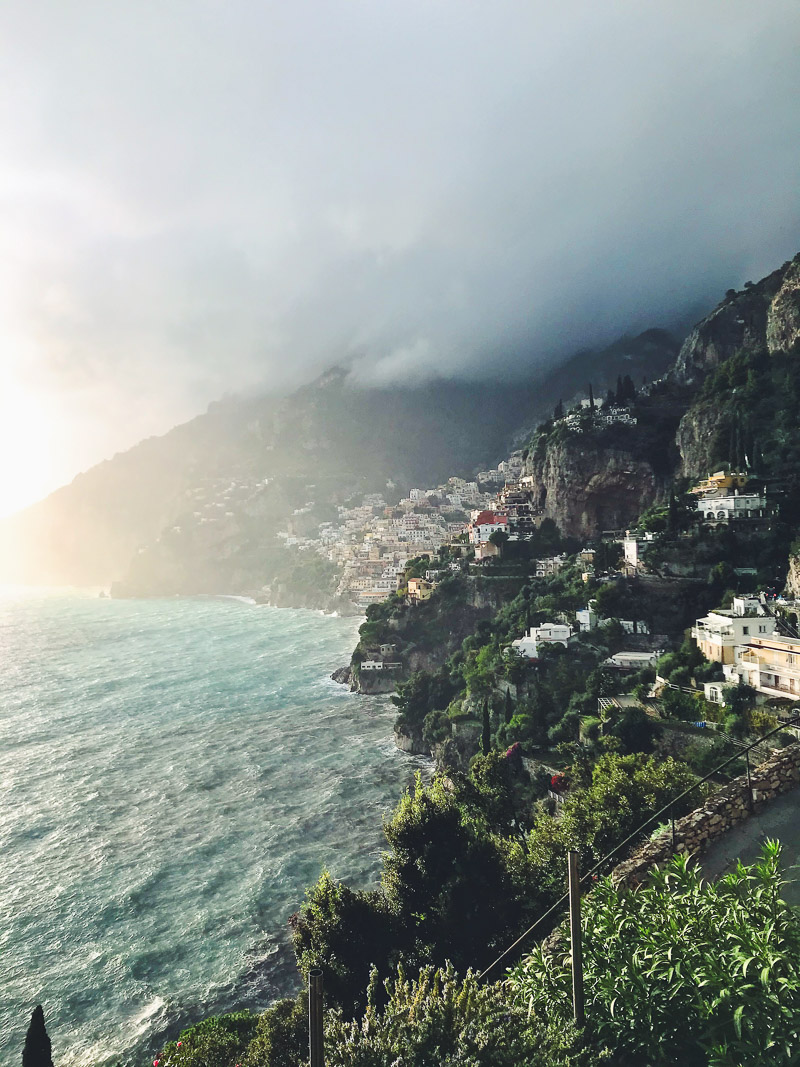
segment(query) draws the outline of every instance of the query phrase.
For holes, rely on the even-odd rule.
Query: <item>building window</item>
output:
[[[749,626],[743,626],[742,633],[743,631],[743,635],[749,635]]]

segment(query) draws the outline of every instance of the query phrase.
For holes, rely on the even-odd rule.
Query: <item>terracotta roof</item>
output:
[[[490,524],[497,524],[508,523],[507,515],[500,514],[490,511],[483,511],[478,515],[473,524],[475,526]]]

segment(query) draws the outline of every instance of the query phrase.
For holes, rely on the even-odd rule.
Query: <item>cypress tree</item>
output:
[[[617,404],[621,404],[624,399],[624,395],[623,384],[621,375],[618,375],[617,379],[616,388],[616,394],[615,398]]]
[[[591,410],[594,410],[594,400],[593,387],[591,381],[589,384],[589,405]]]
[[[490,724],[489,701],[488,697],[484,698],[483,711],[482,751],[484,756],[487,756],[491,747],[491,729]]]
[[[43,1009],[41,1005],[37,1005],[33,1012],[26,1036],[22,1057],[23,1067],[53,1067],[51,1052],[51,1043],[45,1027]]]
[[[507,689],[505,695],[504,720],[505,724],[509,724],[513,716],[513,702],[511,697],[510,690]]]

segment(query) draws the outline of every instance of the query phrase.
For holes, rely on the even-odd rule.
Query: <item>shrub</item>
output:
[[[625,1063],[690,1067],[738,1067],[745,1064],[769,1064],[773,1067],[796,1064],[800,1056],[800,918],[781,900],[780,844],[768,841],[758,862],[749,868],[741,865],[716,883],[704,883],[701,870],[678,856],[663,870],[654,873],[647,888],[619,889],[604,879],[585,900],[582,914],[586,1008],[595,1047],[612,1051]],[[530,1011],[532,1018],[567,1024],[571,1014],[571,974],[568,957],[546,955],[537,947],[512,973],[508,982],[515,1004]]]
[[[555,1062],[566,1067],[589,1062],[578,1049],[577,1035],[569,1025],[556,1029],[528,1019],[525,1007],[509,1006],[506,992],[500,984],[480,984],[473,972],[460,980],[450,963],[442,968],[425,967],[414,980],[398,969],[397,977],[384,983],[389,1003],[380,1011],[376,1000],[377,975],[373,971],[364,1019],[347,1022],[337,1015],[328,1015],[326,1030],[327,1061],[339,1067],[485,1067],[548,1067]]]
[[[256,1030],[258,1017],[246,1011],[226,1015],[209,1017],[183,1031],[177,1040],[167,1044],[157,1059],[162,1067],[229,1067],[240,1062]]]

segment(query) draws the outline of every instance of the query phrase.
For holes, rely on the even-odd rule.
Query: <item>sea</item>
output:
[[[383,844],[382,820],[427,761],[401,753],[392,741],[393,707],[386,698],[357,696],[330,679],[330,672],[348,661],[360,621],[307,610],[274,609],[227,597],[113,601],[92,591],[0,590],[0,1064],[18,1063],[32,1007],[41,1002],[58,1067],[144,1067],[165,1039],[207,1015],[246,1008],[256,1011],[299,988],[286,924],[323,868],[357,888],[377,884]]]

